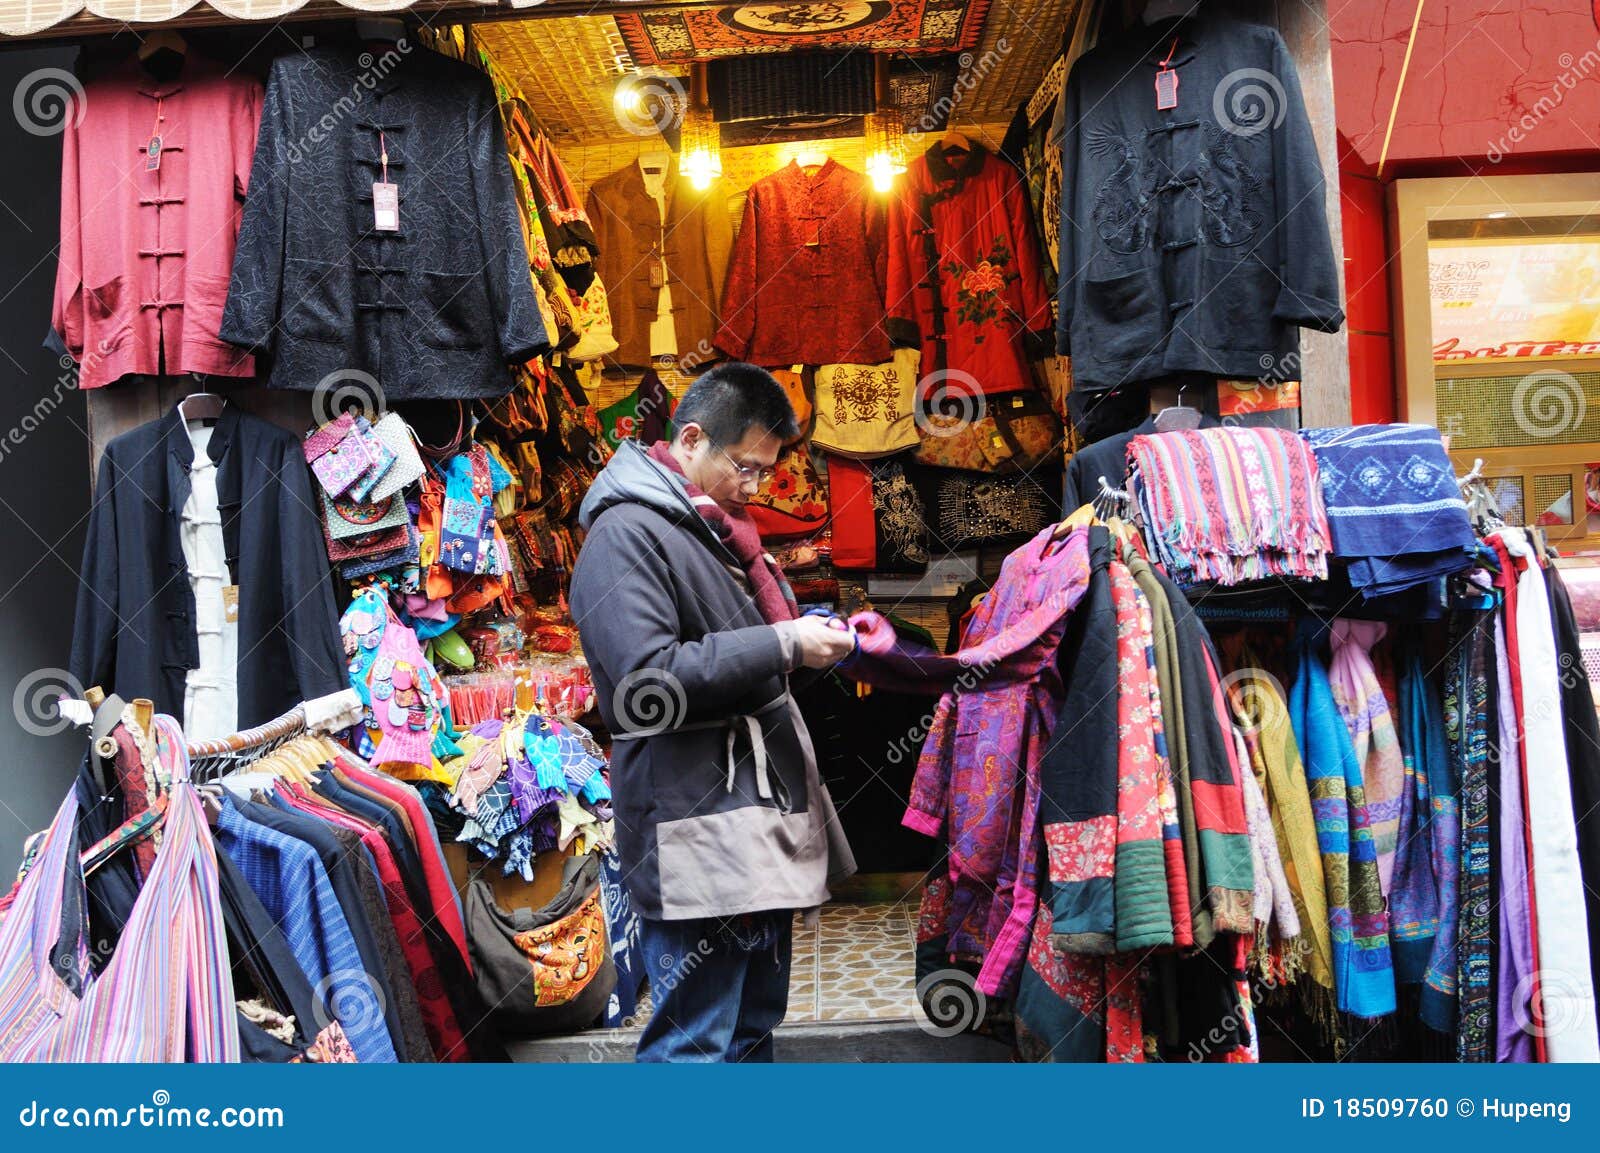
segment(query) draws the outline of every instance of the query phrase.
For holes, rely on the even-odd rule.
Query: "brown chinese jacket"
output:
[[[663,226],[657,201],[648,194],[638,163],[632,163],[591,185],[587,199],[587,213],[599,246],[598,273],[607,291],[618,349],[609,359],[625,365],[650,365],[650,325],[657,315],[660,286],[651,276],[652,257],[664,260],[671,294],[678,358],[692,368],[716,358],[713,346],[720,287],[726,271],[732,240],[727,187],[717,180],[704,193],[692,187],[673,159],[668,165],[665,182],[666,220]]]

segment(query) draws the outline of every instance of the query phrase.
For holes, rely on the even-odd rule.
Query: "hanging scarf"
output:
[[[1300,643],[1299,668],[1289,698],[1290,719],[1305,762],[1326,883],[1338,1008],[1351,1016],[1368,1019],[1395,1012],[1396,1004],[1387,917],[1359,759],[1334,698],[1328,676],[1308,636]]]
[[[1282,932],[1272,944],[1271,969],[1274,974],[1290,981],[1302,970],[1310,979],[1311,987],[1301,987],[1308,1014],[1330,1035],[1334,1030],[1334,952],[1330,924],[1328,888],[1323,873],[1318,827],[1302,759],[1290,723],[1287,703],[1276,680],[1267,674],[1241,677],[1241,671],[1260,671],[1259,662],[1244,648],[1227,679],[1230,705],[1249,754],[1249,766],[1267,800],[1274,838],[1281,853],[1300,934],[1291,947]]]
[[[1500,736],[1497,793],[1499,803],[1498,842],[1494,856],[1499,883],[1495,966],[1495,1017],[1496,1061],[1523,1063],[1537,1060],[1537,1038],[1524,1031],[1518,1018],[1526,1020],[1537,968],[1531,883],[1526,834],[1525,807],[1514,636],[1507,623],[1514,620],[1515,573],[1508,553],[1501,553],[1502,576],[1507,580],[1505,610],[1496,614],[1495,629],[1498,720]]]
[[[679,478],[692,504],[736,558],[745,573],[758,607],[769,625],[796,618],[799,612],[794,596],[779,566],[763,547],[758,529],[746,512],[733,513],[723,508],[690,481],[670,451],[668,442],[660,441],[649,448],[648,454],[652,460]]]
[[[1458,621],[1451,642],[1445,685],[1445,722],[1450,761],[1460,782],[1460,889],[1457,970],[1459,995],[1456,1054],[1461,1062],[1493,1061],[1492,931],[1494,900],[1491,870],[1490,749],[1497,740],[1497,720],[1490,687],[1494,645],[1492,614],[1480,612],[1463,628]],[[1441,912],[1447,919],[1452,912],[1447,905]]]
[[[1465,505],[1438,429],[1428,425],[1392,424],[1302,430],[1300,434],[1314,448],[1335,556],[1349,559],[1350,584],[1367,598],[1399,592],[1470,566],[1476,543]]]
[[[1541,1027],[1548,1059],[1553,1062],[1600,1062],[1600,1032],[1595,1015],[1595,992],[1592,986],[1586,910],[1561,712],[1560,672],[1543,571],[1522,531],[1507,528],[1499,535],[1511,553],[1525,564],[1518,581],[1515,625],[1522,691],[1523,749],[1526,769],[1527,815],[1532,857],[1540,988],[1532,1005],[1538,1010],[1529,1024]]]
[[[1212,581],[1225,585],[1277,576],[1321,580],[1328,576],[1329,529],[1315,459],[1309,447],[1294,432],[1268,428],[1221,427],[1135,436],[1128,446],[1130,489],[1144,515],[1151,551],[1181,587]]]
[[[1390,709],[1372,661],[1371,650],[1385,636],[1386,626],[1379,622],[1335,620],[1331,630],[1331,658],[1327,672],[1334,699],[1348,729],[1364,785],[1368,819],[1371,826],[1383,895],[1389,894],[1392,881],[1406,772]]]
[[[1401,801],[1400,842],[1391,896],[1393,945],[1397,982],[1423,985],[1421,1016],[1424,1023],[1439,1032],[1455,1032],[1456,1022],[1457,961],[1456,956],[1460,832],[1456,792],[1455,765],[1447,751],[1445,722],[1435,690],[1424,673],[1421,652],[1414,646],[1405,654],[1400,679],[1400,726],[1406,771],[1406,789]]]

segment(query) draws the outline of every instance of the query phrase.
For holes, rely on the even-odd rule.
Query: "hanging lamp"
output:
[[[689,100],[682,121],[680,143],[680,167],[697,190],[706,190],[723,172],[720,145],[720,128],[713,116],[708,95],[706,64],[702,62],[693,62],[691,67]]]
[[[874,58],[875,99],[877,110],[865,119],[865,167],[875,189],[886,194],[892,188],[895,177],[907,171],[903,116],[893,100],[888,56],[879,53]]]

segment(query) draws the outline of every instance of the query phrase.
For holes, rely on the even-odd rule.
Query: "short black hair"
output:
[[[680,428],[689,423],[697,423],[714,443],[727,446],[739,443],[753,427],[759,427],[786,443],[799,435],[799,428],[793,408],[783,387],[767,370],[745,362],[724,362],[706,371],[692,383],[678,403],[672,415],[674,426]]]

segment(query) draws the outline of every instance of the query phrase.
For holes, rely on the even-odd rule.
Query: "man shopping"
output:
[[[815,617],[800,617],[783,574],[765,551],[745,506],[770,475],[784,442],[798,433],[789,399],[770,373],[748,364],[728,362],[696,379],[674,411],[674,438],[647,448],[626,440],[589,490],[579,516],[587,535],[571,580],[571,604],[596,686],[601,714],[614,738],[611,767],[617,839],[626,886],[642,918],[642,945],[655,1008],[638,1045],[640,1061],[772,1060],[772,1031],[786,1012],[793,914],[828,900],[827,882],[853,873],[855,864],[818,771],[811,740],[788,685],[789,673],[830,667],[853,651],[852,633]]]

